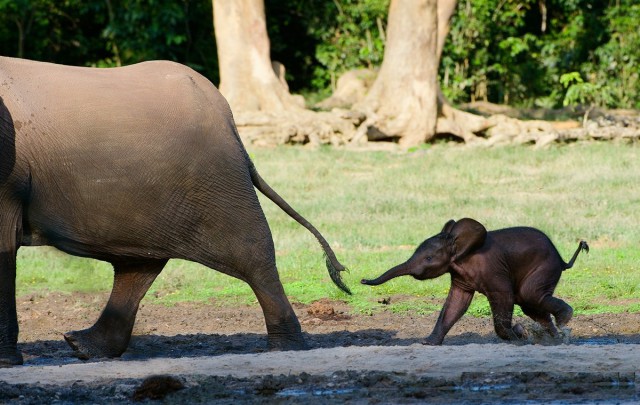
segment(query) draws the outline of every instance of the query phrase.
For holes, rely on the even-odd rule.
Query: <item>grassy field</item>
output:
[[[354,309],[365,313],[383,309],[378,300],[394,297],[385,309],[423,313],[439,310],[449,288],[449,276],[420,283],[409,277],[399,278],[378,287],[360,286],[359,279],[374,276],[407,258],[421,241],[438,232],[447,220],[471,217],[483,222],[489,230],[518,225],[535,226],[547,233],[567,261],[581,239],[589,241],[591,252],[580,256],[574,268],[565,272],[555,294],[565,299],[580,313],[640,311],[640,146],[611,143],[577,143],[542,149],[528,147],[472,148],[442,144],[406,152],[353,151],[322,148],[317,150],[295,147],[249,150],[258,170],[282,196],[324,234],[350,272],[343,277],[355,295],[344,295],[331,283],[324,267],[321,248],[310,234],[265,198],[260,197],[274,236],[280,275],[291,300],[307,303],[325,297],[348,301]],[[71,257],[49,248],[21,248],[18,261],[18,294],[23,295],[44,289],[68,291],[104,291],[110,288],[112,273],[108,265],[96,261]],[[193,263],[175,260],[170,262],[145,299],[170,304],[177,301],[210,300],[216,305],[257,302],[246,284]],[[482,316],[490,313],[485,297],[476,295],[469,313]]]

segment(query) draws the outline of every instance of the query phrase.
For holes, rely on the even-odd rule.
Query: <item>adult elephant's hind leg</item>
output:
[[[241,199],[232,198],[227,205],[235,207],[236,213],[232,215],[215,212],[211,215],[214,220],[204,229],[200,238],[213,242],[192,244],[201,248],[190,259],[246,282],[254,292],[263,311],[268,337],[268,350],[298,350],[306,348],[299,321],[286,295],[277,271],[274,244],[268,224],[260,208],[257,196],[252,192]]]
[[[291,305],[286,296],[275,266],[273,266],[265,270],[257,272],[250,277],[247,281],[254,292],[263,310],[268,336],[268,350],[303,350],[307,348],[301,329],[299,322]]]
[[[152,260],[148,261],[130,263],[124,262],[114,262],[114,281],[111,295],[105,308],[96,323],[88,329],[66,333],[64,336],[69,345],[77,352],[79,358],[104,357],[118,357],[127,349],[140,302],[157,276],[166,264],[168,260]]]

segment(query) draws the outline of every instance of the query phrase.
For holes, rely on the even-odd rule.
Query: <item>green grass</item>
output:
[[[254,162],[264,178],[294,207],[320,230],[332,245],[341,261],[351,269],[343,278],[355,294],[349,298],[332,284],[324,267],[322,251],[313,237],[266,198],[260,198],[273,232],[280,275],[290,300],[307,303],[325,297],[346,300],[357,311],[368,313],[384,309],[425,313],[438,311],[448,291],[449,277],[420,282],[408,277],[398,278],[378,287],[360,286],[359,279],[374,276],[407,258],[422,240],[438,232],[446,221],[468,216],[478,219],[489,229],[520,225],[534,226],[547,232],[566,260],[574,252],[580,239],[586,239],[592,248],[589,255],[581,254],[574,268],[565,272],[555,294],[565,299],[580,313],[640,311],[640,150],[639,146],[611,143],[578,143],[542,149],[523,146],[487,149],[445,145],[436,145],[409,152],[351,151],[326,148],[315,150],[297,147],[250,150]],[[111,271],[108,265],[90,260],[71,257],[47,248],[24,248],[19,251],[18,294],[24,294],[43,289],[66,291],[104,291],[110,289]],[[170,262],[145,299],[168,304],[179,301],[211,301],[217,305],[256,303],[255,297],[245,283],[192,263],[177,260]],[[477,294],[468,313],[478,316],[489,315],[485,298]],[[377,302],[386,297],[393,297],[389,306]]]

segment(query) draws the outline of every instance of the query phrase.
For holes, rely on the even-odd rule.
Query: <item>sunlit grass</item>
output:
[[[376,288],[359,285],[360,278],[375,276],[409,257],[416,245],[427,237],[437,233],[449,218],[475,217],[489,229],[520,225],[538,227],[549,235],[565,259],[569,259],[581,238],[590,242],[591,252],[580,256],[574,267],[564,273],[556,292],[576,309],[576,313],[640,311],[640,150],[637,146],[609,143],[579,143],[543,149],[527,147],[478,148],[438,145],[409,152],[352,151],[323,148],[317,150],[295,147],[249,150],[261,175],[294,207],[323,233],[335,250],[339,259],[352,270],[343,277],[355,295],[347,297],[331,283],[323,262],[322,251],[313,237],[266,198],[260,198],[273,233],[280,276],[291,300],[307,303],[325,297],[346,300],[356,310],[366,313],[379,310],[431,312],[439,308],[449,289],[449,276],[420,283],[409,277],[399,278]],[[23,294],[44,288],[66,291],[104,291],[110,288],[112,273],[108,265],[87,259],[73,258],[49,249],[22,248],[19,256],[18,293]],[[193,263],[175,260],[170,262],[145,299],[168,304],[187,300],[212,301],[218,305],[256,303],[252,290],[244,283]],[[483,317],[489,313],[486,299],[477,295],[468,312]],[[393,297],[390,305],[378,304],[384,297]]]

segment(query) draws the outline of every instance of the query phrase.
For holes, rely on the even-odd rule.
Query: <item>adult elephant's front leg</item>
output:
[[[16,275],[17,231],[20,218],[19,209],[12,209],[11,204],[4,203],[0,199],[0,367],[23,364],[23,358],[17,347],[19,328],[17,319],[16,300]]]
[[[445,303],[432,332],[422,343],[426,345],[439,345],[443,343],[444,338],[451,328],[464,314],[468,308],[474,295],[474,291],[467,291],[453,284],[452,284]]]
[[[291,305],[286,296],[275,267],[262,273],[256,282],[248,281],[256,296],[263,310],[268,336],[268,350],[303,350],[308,348],[303,337],[300,324]]]
[[[85,359],[95,357],[118,357],[127,349],[140,302],[155,279],[166,264],[167,260],[155,260],[142,263],[114,263],[114,285],[108,303],[96,323],[88,329],[66,333],[64,337],[71,347],[78,353],[78,357]]]
[[[19,330],[17,318],[15,292],[16,264],[16,248],[11,249],[4,246],[0,250],[0,367],[4,366],[17,365],[23,364],[23,358],[17,347],[18,334]]]

